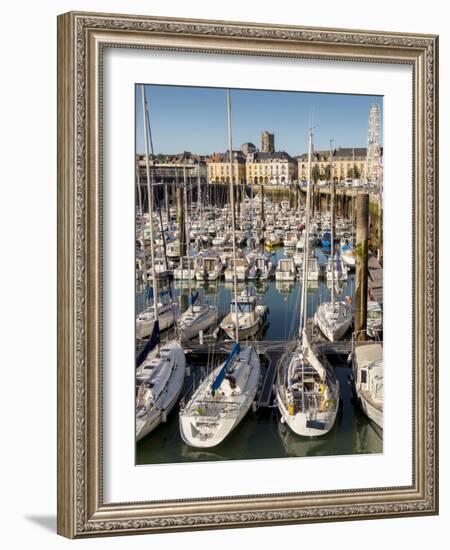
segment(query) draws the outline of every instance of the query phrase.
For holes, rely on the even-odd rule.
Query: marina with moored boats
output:
[[[136,460],[138,464],[191,461],[382,452],[383,400],[383,321],[381,215],[380,190],[340,188],[334,178],[332,161],[327,184],[315,185],[310,161],[314,150],[313,128],[309,130],[309,169],[306,181],[275,193],[232,179],[226,184],[206,181],[192,165],[178,166],[171,180],[155,169],[147,96],[142,85],[141,94],[145,139],[145,171],[136,170]],[[232,151],[231,93],[227,91],[228,152]],[[228,155],[230,173],[233,173],[233,154]]]

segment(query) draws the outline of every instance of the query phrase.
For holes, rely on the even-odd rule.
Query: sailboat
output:
[[[159,329],[157,321],[148,345],[144,350],[143,358],[138,359],[138,367],[136,371],[137,390],[136,401],[136,441],[141,440],[161,423],[167,421],[167,416],[175,406],[180,396],[184,381],[186,361],[184,352],[179,343],[173,340],[161,346],[159,340]]]
[[[338,282],[336,277],[337,273],[336,266],[334,234],[335,226],[335,211],[334,207],[335,191],[335,184],[333,178],[331,140],[330,142],[330,151],[331,203],[331,230],[330,234],[331,256],[331,274],[331,302],[320,303],[314,316],[314,321],[326,338],[332,342],[340,340],[348,330],[352,322],[352,310],[348,303],[335,300],[335,283]]]
[[[225,316],[219,326],[229,338],[234,339],[235,331],[237,325],[241,339],[245,340],[253,337],[265,327],[268,321],[268,309],[266,305],[258,302],[254,293],[246,288],[230,303],[230,313]]]
[[[136,399],[136,442],[147,435],[161,423],[165,421],[168,415],[177,402],[183,388],[186,363],[184,351],[179,342],[175,340],[169,341],[162,348],[160,344],[159,310],[156,298],[153,302],[154,316],[154,323],[151,337],[137,359],[136,381],[138,385]],[[149,214],[151,220],[153,209],[153,194],[151,174],[149,160],[149,140],[150,130],[147,105],[144,86],[141,84],[142,105],[144,120],[144,135]],[[150,222],[152,263],[154,263],[154,251],[153,224]],[[158,296],[158,282],[155,272],[153,272],[153,285],[155,297]]]
[[[295,433],[302,436],[317,436],[324,435],[332,429],[336,418],[339,404],[339,384],[331,368],[327,365],[320,361],[310,344],[306,330],[307,314],[307,279],[309,255],[309,239],[311,196],[311,183],[312,129],[310,129],[309,138],[308,177],[306,207],[306,216],[304,262],[300,316],[299,337],[293,348],[288,349],[281,359],[278,368],[276,387],[276,398],[282,421]]]
[[[149,305],[142,310],[136,317],[136,337],[142,339],[148,338],[152,334],[155,324],[155,308],[158,309],[159,330],[166,330],[174,324],[174,320],[178,313],[178,304],[172,300],[165,302],[160,301],[161,295],[155,295],[154,288],[150,287],[146,293],[146,300],[153,299],[153,305]],[[149,254],[145,248],[144,243],[148,241],[151,250],[153,253],[154,241],[149,236],[148,240],[145,236],[146,231],[142,222],[140,229],[142,234],[140,239],[142,242],[141,248],[137,249],[140,253],[136,263],[139,272],[143,274],[144,280],[146,283],[149,277],[153,279],[161,277],[161,271],[147,267]],[[139,209],[142,213],[142,205],[141,186],[138,167],[137,170]],[[150,213],[149,218],[150,227],[149,232],[153,236],[153,217]],[[153,266],[161,265],[162,262],[155,260],[154,253],[150,257]],[[165,264],[162,268],[167,277],[167,268]]]
[[[190,243],[187,237],[186,250],[187,248],[187,259],[189,295],[190,304],[187,310],[181,315],[179,323],[179,330],[181,338],[189,340],[198,336],[200,332],[208,331],[211,327],[217,323],[219,313],[217,305],[198,302],[198,293],[193,297],[190,283],[195,271],[191,273]],[[187,191],[186,170],[184,167],[184,201],[185,213],[184,217],[186,224],[185,235],[189,235],[187,204]]]
[[[221,443],[234,429],[246,415],[255,399],[260,381],[260,359],[255,349],[252,345],[241,348],[239,341],[239,326],[237,310],[238,299],[236,270],[234,273],[234,295],[236,320],[234,324],[235,332],[235,342],[231,351],[227,358],[202,381],[186,405],[180,407],[180,413],[179,420],[181,437],[186,444],[193,447],[212,447]],[[235,232],[236,228],[233,185],[233,166],[232,153],[230,93],[227,89],[228,135],[229,147],[231,216],[233,236],[233,257],[236,261],[236,245]]]
[[[146,308],[136,316],[136,336],[142,340],[148,337],[152,334],[157,318],[159,322],[158,326],[160,331],[163,331],[173,326],[175,319],[179,313],[179,307],[177,302],[173,300],[169,300],[168,302],[162,302],[154,298],[154,301],[153,305]],[[157,316],[155,312],[157,309]]]

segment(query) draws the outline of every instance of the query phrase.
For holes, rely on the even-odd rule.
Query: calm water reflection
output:
[[[162,425],[136,445],[136,464],[269,458],[378,453],[383,451],[381,432],[361,412],[353,397],[348,378],[352,371],[346,362],[347,357],[341,357],[334,365],[340,384],[341,406],[334,428],[323,437],[306,439],[295,435],[284,425],[279,422],[279,413],[275,407],[248,414],[240,424],[222,444],[210,450],[190,448],[182,442],[179,433],[177,408],[170,414],[167,423]],[[297,283],[280,283],[271,281],[260,284],[248,283],[270,308],[270,323],[261,340],[287,340],[294,337],[298,329],[301,284]],[[199,289],[201,298],[218,304],[222,314],[228,313],[232,293],[231,286],[222,282],[204,287],[193,282],[192,288]],[[323,281],[314,286],[308,285],[308,315],[312,316],[320,303],[330,298],[330,290]],[[354,279],[353,274],[338,292],[337,299],[343,299],[354,294]],[[202,369],[200,365],[193,365],[185,383],[186,390],[192,386],[192,376],[199,377]],[[184,283],[182,287],[175,283],[174,296],[183,296],[183,301],[187,304],[188,284]],[[136,295],[136,307],[139,311],[144,305],[144,292]],[[317,249],[316,254],[321,264],[326,263],[326,257]],[[281,248],[273,256],[274,263],[285,254]]]

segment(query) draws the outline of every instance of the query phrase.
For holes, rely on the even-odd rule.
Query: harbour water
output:
[[[261,459],[289,457],[348,455],[353,454],[382,453],[383,449],[382,433],[362,412],[354,397],[349,379],[351,369],[347,362],[347,356],[337,356],[331,361],[340,385],[340,407],[334,428],[328,433],[318,438],[303,438],[292,433],[286,425],[280,422],[280,415],[276,407],[270,405],[248,413],[239,425],[222,444],[210,449],[195,449],[185,444],[179,436],[178,405],[168,417],[167,421],[136,444],[136,461],[137,465],[199,461]],[[271,280],[266,282],[240,284],[239,289],[253,288],[255,293],[269,307],[269,324],[262,334],[258,335],[258,341],[289,341],[296,337],[299,324],[299,306],[301,285],[298,281],[282,283]],[[193,280],[191,287],[199,292],[202,299],[218,305],[222,316],[229,312],[233,286],[222,281],[204,286]],[[312,317],[319,304],[330,299],[330,290],[325,281],[308,284],[308,317]],[[182,395],[186,394],[208,370],[208,362],[197,357],[189,359],[190,375],[186,377]],[[344,300],[348,297],[354,298],[354,275],[349,273],[347,281],[337,291],[336,299]],[[173,283],[173,296],[186,304],[190,286],[186,281],[182,284]],[[318,247],[314,253],[322,266],[327,262],[327,255]],[[284,248],[280,248],[271,255],[274,263],[286,256]],[[144,292],[136,293],[136,308],[139,312],[144,304]],[[263,361],[263,378],[268,364]]]

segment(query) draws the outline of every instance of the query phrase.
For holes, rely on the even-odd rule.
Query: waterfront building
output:
[[[246,172],[246,176],[247,182],[252,184],[275,185],[289,185],[297,180],[297,164],[296,160],[284,151],[270,153],[262,152],[251,153],[247,155]]]
[[[224,153],[213,153],[209,158],[207,162],[207,167],[208,181],[211,183],[229,183],[230,179],[230,171],[229,152],[227,151]],[[233,150],[233,157],[232,161],[233,171],[233,182],[243,184],[246,180],[246,160],[245,156],[241,150]]]
[[[367,179],[367,148],[338,147],[333,150],[333,173],[335,178],[339,181],[343,181],[347,178],[362,179]],[[319,180],[329,180],[330,154],[329,150],[314,151],[312,162],[312,170],[314,179]],[[306,153],[298,156],[298,175],[300,180],[304,182],[307,178],[308,166],[308,156]],[[380,162],[377,166],[381,173],[381,168],[382,146],[380,149]]]
[[[206,177],[207,173],[207,161],[208,157],[204,155],[196,155],[186,151],[176,154],[160,154],[150,155],[150,164],[153,168],[153,174],[157,180],[174,181],[183,177],[185,169],[188,177],[195,178],[199,176],[203,181]],[[137,154],[136,159],[139,170],[140,178],[143,183],[146,179],[146,157],[142,154]]]

